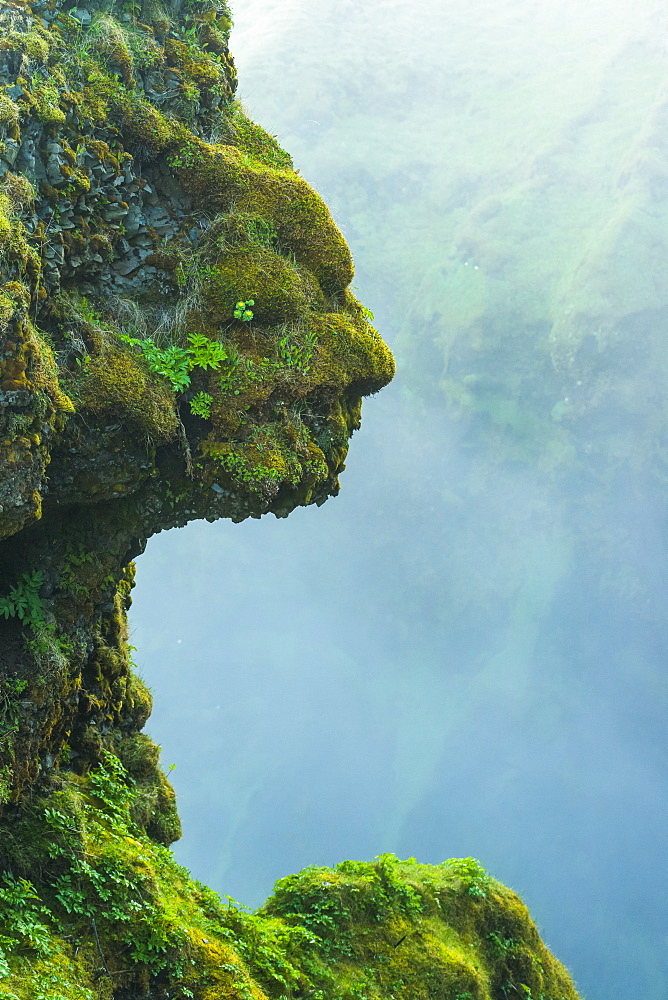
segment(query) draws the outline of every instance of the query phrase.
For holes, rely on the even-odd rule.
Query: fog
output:
[[[263,902],[277,878],[303,867],[391,852],[428,863],[470,854],[524,896],[549,946],[571,970],[586,1000],[664,1000],[668,992],[666,933],[668,910],[666,731],[668,368],[668,19],[664,9],[644,0],[413,3],[408,0],[236,0],[233,46],[245,108],[292,152],[297,168],[326,198],[355,255],[357,292],[399,360],[396,382],[364,404],[362,428],[352,442],[340,496],[317,508],[239,525],[198,523],[153,539],[140,559],[131,619],[140,670],[155,692],[149,732],[162,745],[185,827],[175,854],[201,880],[253,907]]]

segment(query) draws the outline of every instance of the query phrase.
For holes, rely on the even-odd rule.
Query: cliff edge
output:
[[[151,710],[150,694],[132,669],[126,622],[135,563],[150,535],[196,518],[280,516],[336,494],[350,436],[359,425],[362,396],[380,390],[394,375],[391,355],[349,288],[353,273],[349,250],[320,197],[297,175],[287,154],[234,102],[235,71],[228,49],[230,18],[224,0],[172,4],[17,2],[0,2],[0,574],[0,995],[17,1000],[132,1000],[136,998],[401,997],[485,1000],[518,994],[530,1000],[570,1000],[577,996],[566,973],[544,948],[521,901],[467,858],[431,868],[383,855],[372,864],[350,862],[285,878],[259,914],[249,914],[190,879],[167,848],[181,834],[172,789],[158,765],[158,748],[141,731]]]

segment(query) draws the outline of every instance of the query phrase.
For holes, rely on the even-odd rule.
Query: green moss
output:
[[[461,876],[461,861],[434,866],[399,861],[392,855],[382,855],[374,863],[344,862],[335,869],[313,868],[280,881],[263,911],[282,917],[289,923],[304,927],[315,936],[317,956],[309,968],[315,979],[328,984],[333,996],[378,998],[390,996],[437,998],[469,997],[473,1000],[486,1000],[515,993],[545,1000],[574,1000],[578,996],[565,970],[544,948],[525,907],[514,893],[485,875],[485,889],[471,894],[471,875]],[[493,936],[508,931],[507,944],[500,953]],[[482,869],[476,863],[475,878],[480,880]],[[473,859],[465,859],[467,871]]]
[[[268,248],[257,247],[250,249],[231,249],[220,258],[202,290],[206,312],[215,324],[230,323],[236,302],[254,298],[253,317],[257,323],[270,325],[293,319],[325,303],[323,295],[314,278],[307,271],[301,271],[282,256]]]
[[[0,93],[0,124],[11,127],[17,125],[19,121],[19,112],[16,104],[4,93]]]
[[[142,729],[151,714],[152,706],[152,698],[150,690],[140,677],[135,673],[130,673],[126,690],[124,710],[127,717],[137,730]]]
[[[249,213],[235,210],[229,213],[220,215],[214,221],[200,245],[204,247],[211,246],[214,254],[216,250],[243,247],[247,248],[262,247],[280,251],[278,236],[272,221]]]
[[[85,60],[82,65],[86,76],[86,83],[81,97],[80,106],[81,113],[90,118],[96,125],[103,126],[112,115],[121,125],[126,143],[141,143],[142,149],[151,156],[156,156],[167,148],[190,135],[185,127],[179,128],[178,123],[168,121],[164,115],[148,102],[139,97],[135,92],[127,89],[94,60]]]
[[[0,293],[0,330],[5,331],[14,314],[15,308],[15,304],[12,299]]]
[[[336,868],[312,868],[278,882],[273,896],[257,915],[244,913],[231,901],[225,906],[216,894],[190,879],[164,848],[149,840],[134,819],[135,803],[141,792],[116,757],[108,753],[88,777],[69,776],[45,799],[38,798],[16,819],[7,839],[5,857],[9,870],[0,887],[0,940],[7,972],[2,986],[23,999],[38,975],[63,974],[65,984],[96,996],[106,970],[118,988],[149,990],[152,983],[164,990],[203,1000],[261,1000],[265,997],[326,996],[332,1000],[404,998],[408,1000],[489,1000],[515,992],[535,1000],[578,1000],[568,975],[543,946],[520,898],[484,874],[484,892],[471,895],[471,879],[482,880],[480,865],[471,873],[471,858],[430,867],[384,855],[372,863],[344,862]],[[136,745],[124,750],[140,772],[147,753]],[[34,874],[48,860],[49,879],[36,892]],[[93,920],[98,941],[90,933]]]
[[[98,416],[107,416],[117,420],[120,414],[126,424],[155,442],[169,440],[174,436],[177,426],[173,395],[151,375],[141,359],[111,343],[103,343],[98,354],[82,364],[72,379],[72,391],[76,397],[78,410]]]
[[[144,733],[134,733],[122,736],[115,742],[115,750],[128,775],[134,782],[135,795],[130,812],[131,818],[135,825],[146,831],[149,837],[158,843],[168,845],[181,838],[181,826],[177,812],[174,791],[159,767],[160,748]]]
[[[5,196],[0,196],[0,248],[4,249],[9,248],[12,236],[12,226],[8,217],[8,213],[10,209],[10,204],[9,199]]]
[[[187,77],[191,78],[198,86],[206,89],[214,87],[219,87],[225,83],[225,72],[220,63],[204,52],[177,39],[171,38],[166,41],[165,48],[165,53],[169,65],[179,67]]]
[[[35,390],[45,392],[49,396],[55,413],[66,415],[74,412],[74,406],[70,398],[63,390],[58,377],[58,369],[52,348],[37,331],[30,328],[31,334],[26,343],[26,351],[29,361],[29,366],[28,370],[30,387]]]
[[[231,146],[217,146],[179,134],[175,129],[171,142],[165,136],[165,147],[175,150],[170,161],[185,188],[195,199],[197,204],[208,209],[227,209],[234,200],[237,210],[272,222],[282,247],[294,254],[296,260],[313,274],[327,295],[343,291],[352,280],[353,270],[349,249],[320,196],[295,172],[267,167]],[[141,115],[137,109],[127,122],[136,135]]]
[[[71,948],[67,942],[54,936],[50,940],[50,953],[42,959],[18,958],[11,962],[11,973],[8,980],[7,992],[0,994],[8,1000],[34,1000],[39,997],[45,1000],[106,1000],[111,996],[107,982],[101,985],[90,973],[95,966],[94,958],[89,947],[85,949],[85,954],[72,959]]]
[[[377,391],[389,382],[394,374],[394,360],[383,340],[365,322],[346,313],[334,313],[315,316],[312,321],[320,346],[314,357],[312,378],[321,384],[336,386],[350,386],[361,395]]]
[[[36,256],[33,250],[26,241],[22,225],[14,215],[15,207],[8,193],[1,193],[0,198],[0,253],[9,258],[13,258],[20,262],[22,270],[26,268],[28,262]]]
[[[239,104],[235,102],[227,111],[225,119],[226,139],[251,158],[269,167],[285,170],[292,170],[293,166],[291,157],[280,146],[274,136],[248,118]]]
[[[28,32],[9,31],[0,38],[0,49],[18,51],[24,54],[37,63],[42,64],[47,61],[53,43],[53,39],[49,32],[36,23]]]
[[[16,214],[22,206],[18,199],[20,191],[27,192],[27,185],[20,182],[5,180],[0,198],[0,257],[4,259],[6,265],[5,276],[9,267],[13,266],[15,277],[22,279],[11,283],[15,285],[23,284],[29,301],[30,292],[26,285],[31,285],[38,280],[41,269],[40,257],[35,248],[28,243],[26,231]]]
[[[346,288],[353,278],[353,265],[347,245],[320,196],[298,175],[285,171],[262,169],[254,166],[247,169],[242,190],[237,199],[237,208],[257,215],[273,222],[281,244],[294,254],[298,262],[310,270],[318,280],[325,294],[331,295]]]
[[[66,120],[66,114],[59,106],[60,95],[57,87],[52,81],[44,85],[36,86],[32,92],[32,98],[34,102],[35,116],[46,125],[57,126],[63,125]]]
[[[233,147],[215,145],[196,139],[189,133],[180,135],[172,133],[170,147],[173,152],[168,162],[178,175],[185,189],[195,200],[197,204],[203,206],[208,202],[210,210],[218,210],[228,208],[234,197],[241,192],[246,183],[244,159],[241,153]]]
[[[302,484],[311,494],[318,483],[326,481],[329,475],[328,465],[321,450],[312,442],[304,425],[291,421],[253,427],[248,433],[246,442],[217,441],[212,433],[200,446],[202,457],[214,464],[207,467],[207,476],[214,478],[228,478],[232,487],[238,490],[246,489],[252,493],[269,498],[273,496],[281,486]]]
[[[36,196],[36,192],[34,187],[28,178],[21,174],[8,172],[3,179],[2,184],[3,192],[9,200],[10,211],[16,214],[26,209],[34,209]]]

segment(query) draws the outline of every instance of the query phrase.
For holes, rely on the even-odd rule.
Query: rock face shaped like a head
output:
[[[348,288],[353,270],[347,246],[320,199],[298,175],[286,154],[233,103],[235,77],[227,46],[229,19],[224,0],[191,0],[172,22],[154,0],[97,11],[98,0],[64,13],[59,0],[14,0],[0,15],[0,332],[0,975],[11,995],[81,997],[265,1000],[269,996],[323,995],[334,988],[375,997],[406,988],[489,1000],[507,987],[576,998],[564,972],[549,958],[524,914],[511,925],[515,900],[489,895],[490,927],[523,940],[516,965],[488,957],[490,935],[466,917],[461,948],[451,927],[443,947],[441,902],[434,897],[435,878],[385,857],[377,866],[349,867],[287,888],[262,915],[246,918],[189,877],[164,848],[181,834],[172,789],[158,765],[159,748],[141,730],[150,714],[151,695],[132,669],[126,619],[134,573],[132,562],[151,533],[194,519],[282,514],[334,494],[363,395],[379,390],[393,375],[392,357]],[[458,869],[447,869],[443,896],[457,913],[473,908]],[[310,910],[324,911],[337,948],[331,948]],[[350,981],[351,955],[369,969],[369,980]],[[340,908],[365,891],[360,913]],[[472,953],[471,927],[482,945]],[[423,910],[435,929],[427,938]]]
[[[147,718],[147,702],[131,675],[124,625],[134,559],[152,533],[199,518],[287,515],[296,505],[322,502],[336,492],[351,433],[359,424],[361,397],[386,385],[394,373],[391,355],[348,288],[354,271],[348,249],[322,200],[296,172],[289,157],[264,130],[250,122],[234,99],[235,71],[227,46],[230,22],[225,3],[195,2],[168,19],[161,7],[146,5],[142,18],[124,8],[66,12],[59,3],[7,4],[0,15],[0,189],[0,603],[0,640],[17,650],[11,680],[29,684],[25,700],[35,704],[0,751],[0,801],[16,797],[69,746],[81,771],[97,761],[114,732],[136,732]],[[48,676],[47,695],[32,690],[34,676]],[[24,614],[23,598],[40,614]]]
[[[154,523],[145,516],[142,535],[195,516],[240,518],[270,510],[283,515],[300,503],[320,502],[335,491],[351,431],[358,425],[361,396],[379,390],[393,375],[392,357],[348,288],[353,273],[349,250],[321,199],[293,169],[291,161],[271,136],[249,121],[234,99],[235,73],[226,45],[230,21],[224,8],[200,4],[170,26],[157,8],[147,24],[101,11],[86,18],[24,5],[1,13],[6,31],[0,75],[8,88],[0,113],[4,142],[0,237],[2,248],[0,409],[2,462],[0,537],[10,536],[49,507],[138,497],[148,487],[156,511],[156,475],[178,500]]]

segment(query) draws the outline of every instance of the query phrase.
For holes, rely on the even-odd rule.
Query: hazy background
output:
[[[327,199],[356,256],[358,292],[399,359],[396,383],[365,405],[362,431],[354,437],[340,497],[281,521],[198,524],[154,538],[141,558],[132,620],[138,660],[157,700],[149,728],[173,773],[186,835],[175,853],[199,878],[252,906],[263,902],[276,878],[300,868],[391,851],[429,863],[471,854],[525,897],[549,946],[569,966],[587,1000],[664,1000],[668,993],[666,570],[668,459],[668,18],[664,7],[644,0],[470,0],[451,3],[404,0],[236,0],[232,43],[246,109],[291,151],[301,172]]]

